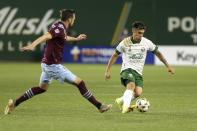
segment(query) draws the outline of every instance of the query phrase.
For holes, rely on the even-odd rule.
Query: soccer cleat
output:
[[[137,105],[131,105],[130,108],[134,109],[132,110],[137,109]]]
[[[100,113],[102,113],[109,110],[112,106],[111,104],[108,105],[102,104],[99,110]]]
[[[124,106],[122,112],[123,114],[127,113],[131,111],[129,106]]]
[[[129,113],[129,112],[134,110],[135,106],[134,108],[135,105],[131,105],[133,106],[127,106],[123,107],[122,113],[125,114],[125,113]]]
[[[9,99],[8,105],[6,107],[4,113],[5,115],[9,114],[13,111],[15,107],[15,103],[16,101],[12,99]]]
[[[115,103],[119,105],[120,111],[122,111],[123,102],[120,101],[120,98],[117,98],[115,101]]]

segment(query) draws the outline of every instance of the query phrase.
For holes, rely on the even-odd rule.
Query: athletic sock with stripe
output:
[[[101,105],[101,103],[97,101],[89,90],[87,89],[85,84],[84,81],[80,81],[82,82],[78,85],[77,86],[82,96],[88,100],[90,101],[88,102],[90,102],[99,109],[100,109]]]
[[[31,98],[36,95],[40,94],[46,91],[47,90],[42,89],[39,87],[33,87],[28,90],[21,96],[17,99],[16,100],[15,106],[17,106],[21,103]]]

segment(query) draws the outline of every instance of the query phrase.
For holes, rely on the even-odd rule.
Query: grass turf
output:
[[[137,111],[131,112],[127,114],[121,114],[117,105],[113,105],[112,109],[108,112],[102,114],[97,111],[97,109],[81,96],[77,89],[73,86],[68,84],[60,84],[54,79],[48,91],[25,102],[18,106],[11,115],[7,115],[0,119],[0,131],[72,131],[123,131],[127,130],[150,131],[197,131],[197,100],[197,82],[196,77],[197,71],[197,67],[193,66],[184,67],[178,66],[174,67],[176,72],[175,76],[169,74],[164,66],[144,66],[144,87],[142,97],[149,98],[151,106],[149,111],[145,113],[141,113]],[[3,116],[3,112],[9,98],[17,98],[28,89],[39,84],[39,79],[41,71],[40,63],[0,63],[0,111],[0,115]],[[114,103],[115,98],[119,97],[123,94],[124,90],[123,86],[120,83],[119,75],[120,65],[114,65],[111,70],[111,80],[106,82],[104,79],[104,74],[106,65],[66,64],[66,67],[70,69],[75,74],[83,79],[86,83],[87,87],[100,102],[107,103]]]

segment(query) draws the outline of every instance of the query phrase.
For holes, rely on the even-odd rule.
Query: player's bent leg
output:
[[[142,92],[142,87],[138,86],[136,86],[134,93],[135,91],[135,96],[134,94],[135,98],[136,98],[140,96],[141,96]]]
[[[130,105],[131,101],[135,98],[134,97],[135,83],[133,82],[129,82],[126,87],[126,91],[124,92],[123,99],[124,102],[123,105],[122,113],[124,114],[130,112],[131,110]]]
[[[136,86],[134,92],[134,99],[138,97],[142,94],[142,87],[138,86]],[[132,105],[129,107],[133,110],[137,108],[137,106],[136,105]]]
[[[73,84],[78,86],[82,81],[81,78],[77,77],[76,77]]]
[[[127,84],[126,88],[127,90],[131,90],[134,91],[135,89],[135,83],[133,82],[131,82]]]
[[[98,101],[97,101],[90,91],[87,89],[84,81],[78,77],[77,76],[75,80],[74,80],[73,84],[77,86],[82,96],[90,102],[95,106],[98,108],[99,112],[103,113],[104,112],[108,110],[112,107],[112,105],[108,105],[102,104]]]
[[[49,87],[49,84],[40,84],[40,86],[39,87],[44,90],[47,91]]]

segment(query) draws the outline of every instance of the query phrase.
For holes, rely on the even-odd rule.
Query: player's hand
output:
[[[21,51],[29,50],[33,51],[34,50],[34,46],[30,45],[28,46],[23,47],[22,46]]]
[[[106,80],[110,79],[110,75],[109,72],[106,72],[105,75],[105,80]]]
[[[168,71],[172,74],[176,73],[175,72],[173,68],[172,67],[168,67]]]
[[[77,38],[78,41],[86,39],[88,37],[84,34],[80,34]]]

